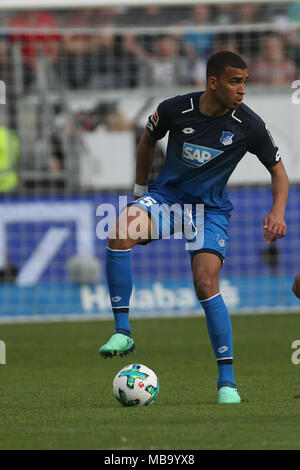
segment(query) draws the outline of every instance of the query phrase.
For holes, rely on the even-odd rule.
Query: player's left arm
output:
[[[273,200],[273,204],[271,210],[263,220],[263,227],[264,231],[263,238],[267,243],[273,242],[280,238],[284,237],[286,234],[285,211],[288,198],[289,186],[289,182],[287,173],[281,160],[277,164],[268,169],[271,175],[271,185]]]
[[[273,204],[271,210],[263,219],[263,230],[264,228],[263,239],[268,243],[273,242],[280,238],[284,237],[286,234],[285,211],[288,198],[289,184],[288,177],[280,156],[279,150],[270,132],[267,128],[263,120],[257,115],[249,135],[248,146],[248,150],[256,155],[264,166],[266,167],[271,175],[271,186],[273,198]]]

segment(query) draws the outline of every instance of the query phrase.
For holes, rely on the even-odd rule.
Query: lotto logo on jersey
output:
[[[224,152],[214,149],[202,146],[200,146],[188,143],[184,143],[182,153],[182,158],[183,160],[196,166],[201,166],[205,164],[214,158],[223,153]]]
[[[159,115],[157,111],[157,110],[149,117],[148,121],[147,126],[150,131],[153,131],[155,126],[157,126],[159,119]]]

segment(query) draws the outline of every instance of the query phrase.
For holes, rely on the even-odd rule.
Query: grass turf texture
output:
[[[131,320],[137,349],[136,354],[122,358],[101,359],[97,349],[111,336],[113,321],[89,322],[0,325],[0,338],[7,343],[7,365],[0,365],[0,449],[178,449],[300,449],[300,367],[291,362],[291,343],[300,337],[300,316],[296,314],[232,316],[235,353],[235,372],[239,390],[243,401],[240,405],[218,405],[216,387],[217,368],[209,341],[204,318],[190,318]],[[160,381],[160,393],[155,403],[149,407],[123,408],[112,395],[112,382],[115,375],[123,366],[134,362],[145,364],[156,372]]]

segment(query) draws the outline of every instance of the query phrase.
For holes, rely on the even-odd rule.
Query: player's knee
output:
[[[137,207],[130,206],[130,207],[123,211],[122,212],[114,227],[110,230],[108,237],[108,247],[112,249],[125,250],[131,248],[142,240],[148,240],[149,236],[150,219],[147,213]]]
[[[108,242],[108,246],[110,249],[121,250],[127,250],[131,248],[132,248],[133,245],[132,240],[128,239],[113,238],[109,238]]]
[[[131,241],[128,237],[127,228],[127,226],[123,224],[120,224],[118,220],[116,224],[110,231],[108,237],[108,247],[112,249],[124,250],[128,249],[132,247]]]
[[[215,292],[217,288],[217,280],[212,276],[205,272],[195,275],[193,281],[196,294],[199,300],[203,300],[208,298],[215,294],[217,292]]]
[[[118,221],[116,225],[109,233],[108,240],[108,247],[112,249],[120,250],[124,250],[131,249],[138,241],[138,237],[135,238],[130,236],[129,226],[125,224],[120,224]]]

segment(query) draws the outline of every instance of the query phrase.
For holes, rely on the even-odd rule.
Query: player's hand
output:
[[[300,299],[300,272],[295,276],[294,281],[292,288],[292,290],[296,296],[297,297]]]
[[[264,231],[263,238],[266,242],[268,244],[275,241],[280,238],[284,237],[286,234],[286,224],[283,217],[275,212],[271,211],[263,220],[263,227]]]

